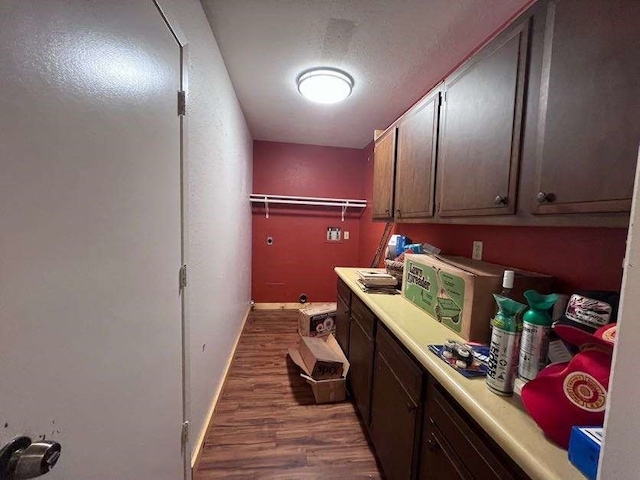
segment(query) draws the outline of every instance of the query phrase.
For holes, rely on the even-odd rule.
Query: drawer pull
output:
[[[433,451],[435,451],[441,448],[441,447],[437,439],[433,433],[431,433],[428,438],[427,443],[428,450]]]
[[[407,403],[406,408],[407,408],[407,412],[412,413],[417,410],[418,406],[411,403]]]

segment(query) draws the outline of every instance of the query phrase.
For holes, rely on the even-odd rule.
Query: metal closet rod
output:
[[[341,216],[343,223],[347,208],[351,207],[360,208],[366,208],[366,200],[358,199],[339,199],[319,197],[308,197],[280,195],[250,194],[250,202],[255,203],[265,203],[265,211],[266,218],[269,218],[269,204],[282,204],[299,205],[322,206],[341,207]]]
[[[251,194],[250,197],[250,201],[254,203],[265,203],[263,202],[286,204],[312,205],[323,206],[333,206],[366,207],[366,200],[360,199],[342,199],[319,197],[288,196],[283,195]]]

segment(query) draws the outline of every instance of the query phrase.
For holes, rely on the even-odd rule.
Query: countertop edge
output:
[[[530,453],[525,439],[520,440],[505,429],[504,421],[497,421],[472,394],[462,385],[466,381],[478,382],[484,379],[467,379],[456,372],[430,352],[425,352],[391,317],[375,300],[376,297],[389,297],[385,295],[377,295],[373,296],[362,291],[348,274],[350,272],[354,274],[357,268],[341,267],[335,267],[334,271],[349,287],[354,294],[360,298],[413,355],[418,362],[439,382],[464,409],[516,463],[534,480],[567,480],[566,472],[557,472],[553,466],[541,461]],[[416,314],[431,318],[424,312],[397,294],[398,301],[406,302],[408,307],[414,309]],[[566,462],[575,473],[575,478],[584,479],[581,473],[570,464],[567,457]],[[496,401],[514,402],[518,400],[496,396]],[[453,331],[446,335],[453,338],[459,337]],[[540,441],[548,442],[539,431]]]

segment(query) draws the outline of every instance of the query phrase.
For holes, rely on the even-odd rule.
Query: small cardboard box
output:
[[[299,318],[298,331],[301,336],[310,336],[310,337],[327,335],[330,333],[335,333],[335,320],[337,313],[337,303],[330,303],[318,304],[304,308],[299,309]]]
[[[468,341],[485,343],[489,341],[490,321],[497,307],[492,294],[500,292],[504,270],[515,270],[514,285],[512,291],[513,298],[526,304],[522,295],[525,290],[534,289],[541,293],[551,293],[554,277],[509,267],[470,259],[464,257],[406,254],[404,271],[402,295],[437,320]]]
[[[313,369],[308,367],[301,354],[300,348],[303,343],[302,340],[297,347],[289,348],[289,355],[292,359],[303,371],[301,375],[311,386],[316,403],[326,403],[343,401],[346,397],[346,377],[350,366],[348,361],[341,349],[333,334],[317,339],[325,342],[326,346],[342,361],[342,374],[340,378],[322,380],[314,379],[312,376]]]

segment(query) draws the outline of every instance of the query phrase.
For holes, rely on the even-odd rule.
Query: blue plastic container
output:
[[[569,459],[573,465],[577,468],[590,480],[596,480],[599,457],[603,435],[603,427],[579,427],[573,426],[571,434],[568,453]]]

